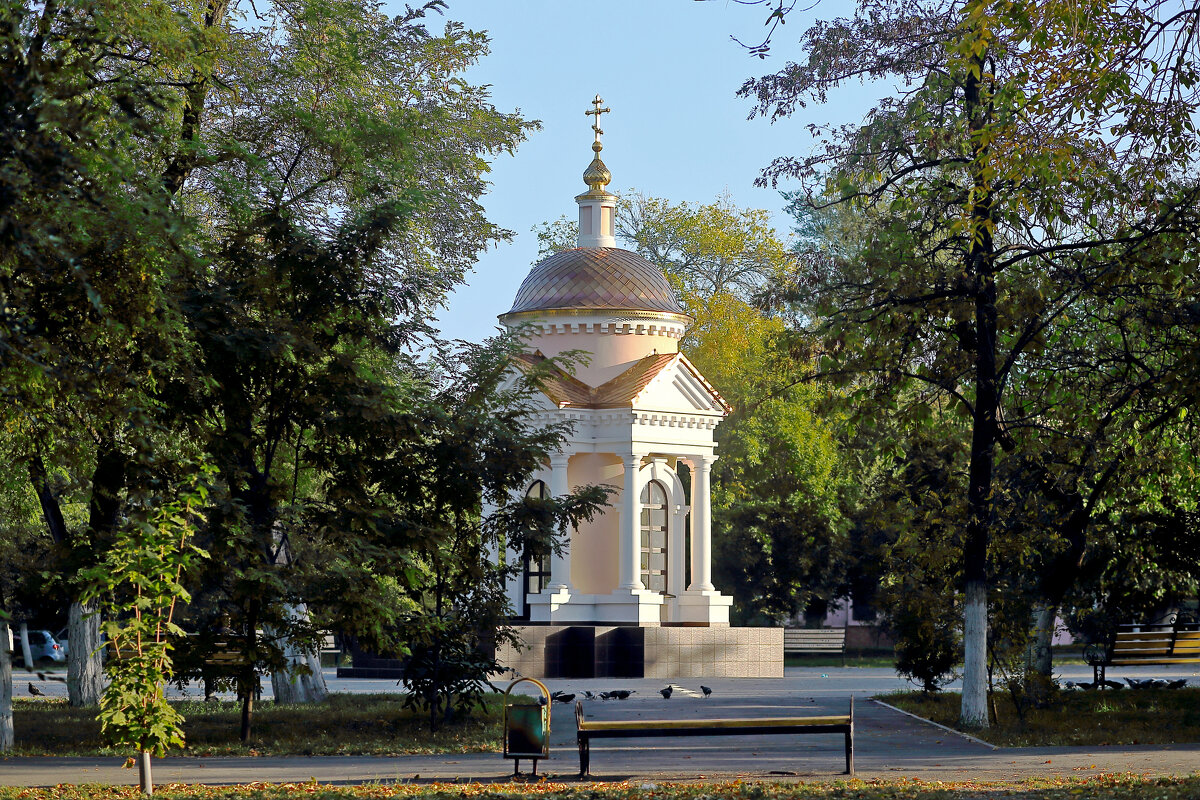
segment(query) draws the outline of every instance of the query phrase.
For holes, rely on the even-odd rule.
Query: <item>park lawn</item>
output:
[[[1176,689],[1134,689],[1095,691],[1060,691],[1046,709],[1028,709],[1021,720],[1010,695],[1004,692],[994,693],[997,718],[987,730],[968,732],[992,744],[1004,746],[1115,745],[1185,743],[1200,742],[1200,688]],[[879,696],[880,700],[916,715],[959,730],[965,730],[958,725],[961,697],[954,691],[925,696],[917,691]]]
[[[846,654],[845,667],[862,667],[895,668],[895,655],[891,653],[874,651],[862,652],[851,651]],[[841,656],[833,654],[815,653],[811,654],[785,654],[785,666],[806,667],[821,668],[819,667],[839,668],[843,665]]]
[[[184,730],[188,747],[171,755],[211,756],[222,755],[382,755],[490,752],[501,749],[500,695],[487,697],[488,714],[476,712],[474,718],[445,725],[430,734],[424,717],[418,718],[402,707],[403,694],[352,694],[334,693],[324,703],[278,706],[268,701],[255,707],[251,745],[243,746],[239,740],[240,704],[229,702],[182,701],[174,704],[185,717]],[[94,710],[71,708],[63,700],[37,701],[14,699],[14,725],[16,736],[14,755],[127,755],[126,750],[109,748],[102,741]]]
[[[1200,778],[1148,779],[1132,775],[1102,775],[1084,779],[1041,779],[1015,783],[931,783],[909,780],[883,782],[854,780],[825,783],[734,782],[730,783],[656,783],[640,780],[617,783],[568,783],[540,782],[487,785],[468,783],[413,785],[370,785],[355,787],[321,785],[310,783],[229,787],[179,786],[156,786],[154,795],[165,800],[285,800],[302,797],[308,800],[390,800],[394,798],[416,798],[420,800],[459,800],[473,798],[504,800],[519,797],[571,800],[715,800],[908,800],[1001,800],[1144,800],[1191,800],[1200,794]],[[0,788],[0,800],[134,800],[141,796],[134,787],[59,787],[44,789]]]

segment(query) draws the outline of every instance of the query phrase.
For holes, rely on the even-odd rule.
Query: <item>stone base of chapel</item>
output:
[[[549,678],[713,678],[718,677],[783,678],[783,628],[754,628],[678,626],[582,625],[518,625],[513,627],[523,645],[519,650],[503,645],[497,654],[498,661],[522,677]]]

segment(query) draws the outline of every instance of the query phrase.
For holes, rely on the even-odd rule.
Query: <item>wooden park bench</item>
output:
[[[214,651],[204,658],[204,664],[212,666],[238,667],[247,665],[247,661],[244,654],[240,649],[235,649],[237,644],[221,641],[214,643],[215,647]],[[132,657],[136,651],[132,648],[124,648],[118,649],[113,641],[109,640],[106,644],[106,658],[118,660]]]
[[[683,719],[598,721],[585,719],[582,700],[576,702],[577,739],[579,750],[581,778],[590,775],[590,740],[601,738],[791,734],[842,733],[845,744],[846,774],[854,776],[853,737],[853,698],[852,696],[848,715],[725,719]]]
[[[784,628],[784,654],[827,653],[835,653],[841,656],[843,667],[845,663],[845,652],[846,632],[845,628]]]
[[[1121,666],[1167,665],[1189,663],[1200,663],[1200,626],[1196,623],[1169,623],[1165,624],[1132,624],[1122,625],[1111,643],[1087,645],[1084,652],[1085,659],[1093,668],[1095,686],[1100,687],[1104,685],[1106,666]]]

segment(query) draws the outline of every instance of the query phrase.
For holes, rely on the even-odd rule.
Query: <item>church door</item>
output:
[[[641,525],[640,544],[641,582],[647,590],[667,594],[668,522],[667,492],[658,481],[649,481],[643,491],[641,497]]]

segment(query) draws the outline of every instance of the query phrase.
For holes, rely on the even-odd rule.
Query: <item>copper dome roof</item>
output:
[[[537,263],[520,286],[509,314],[534,311],[575,309],[632,310],[685,314],[675,297],[673,289],[659,269],[633,252],[616,248],[589,248],[561,251]]]

